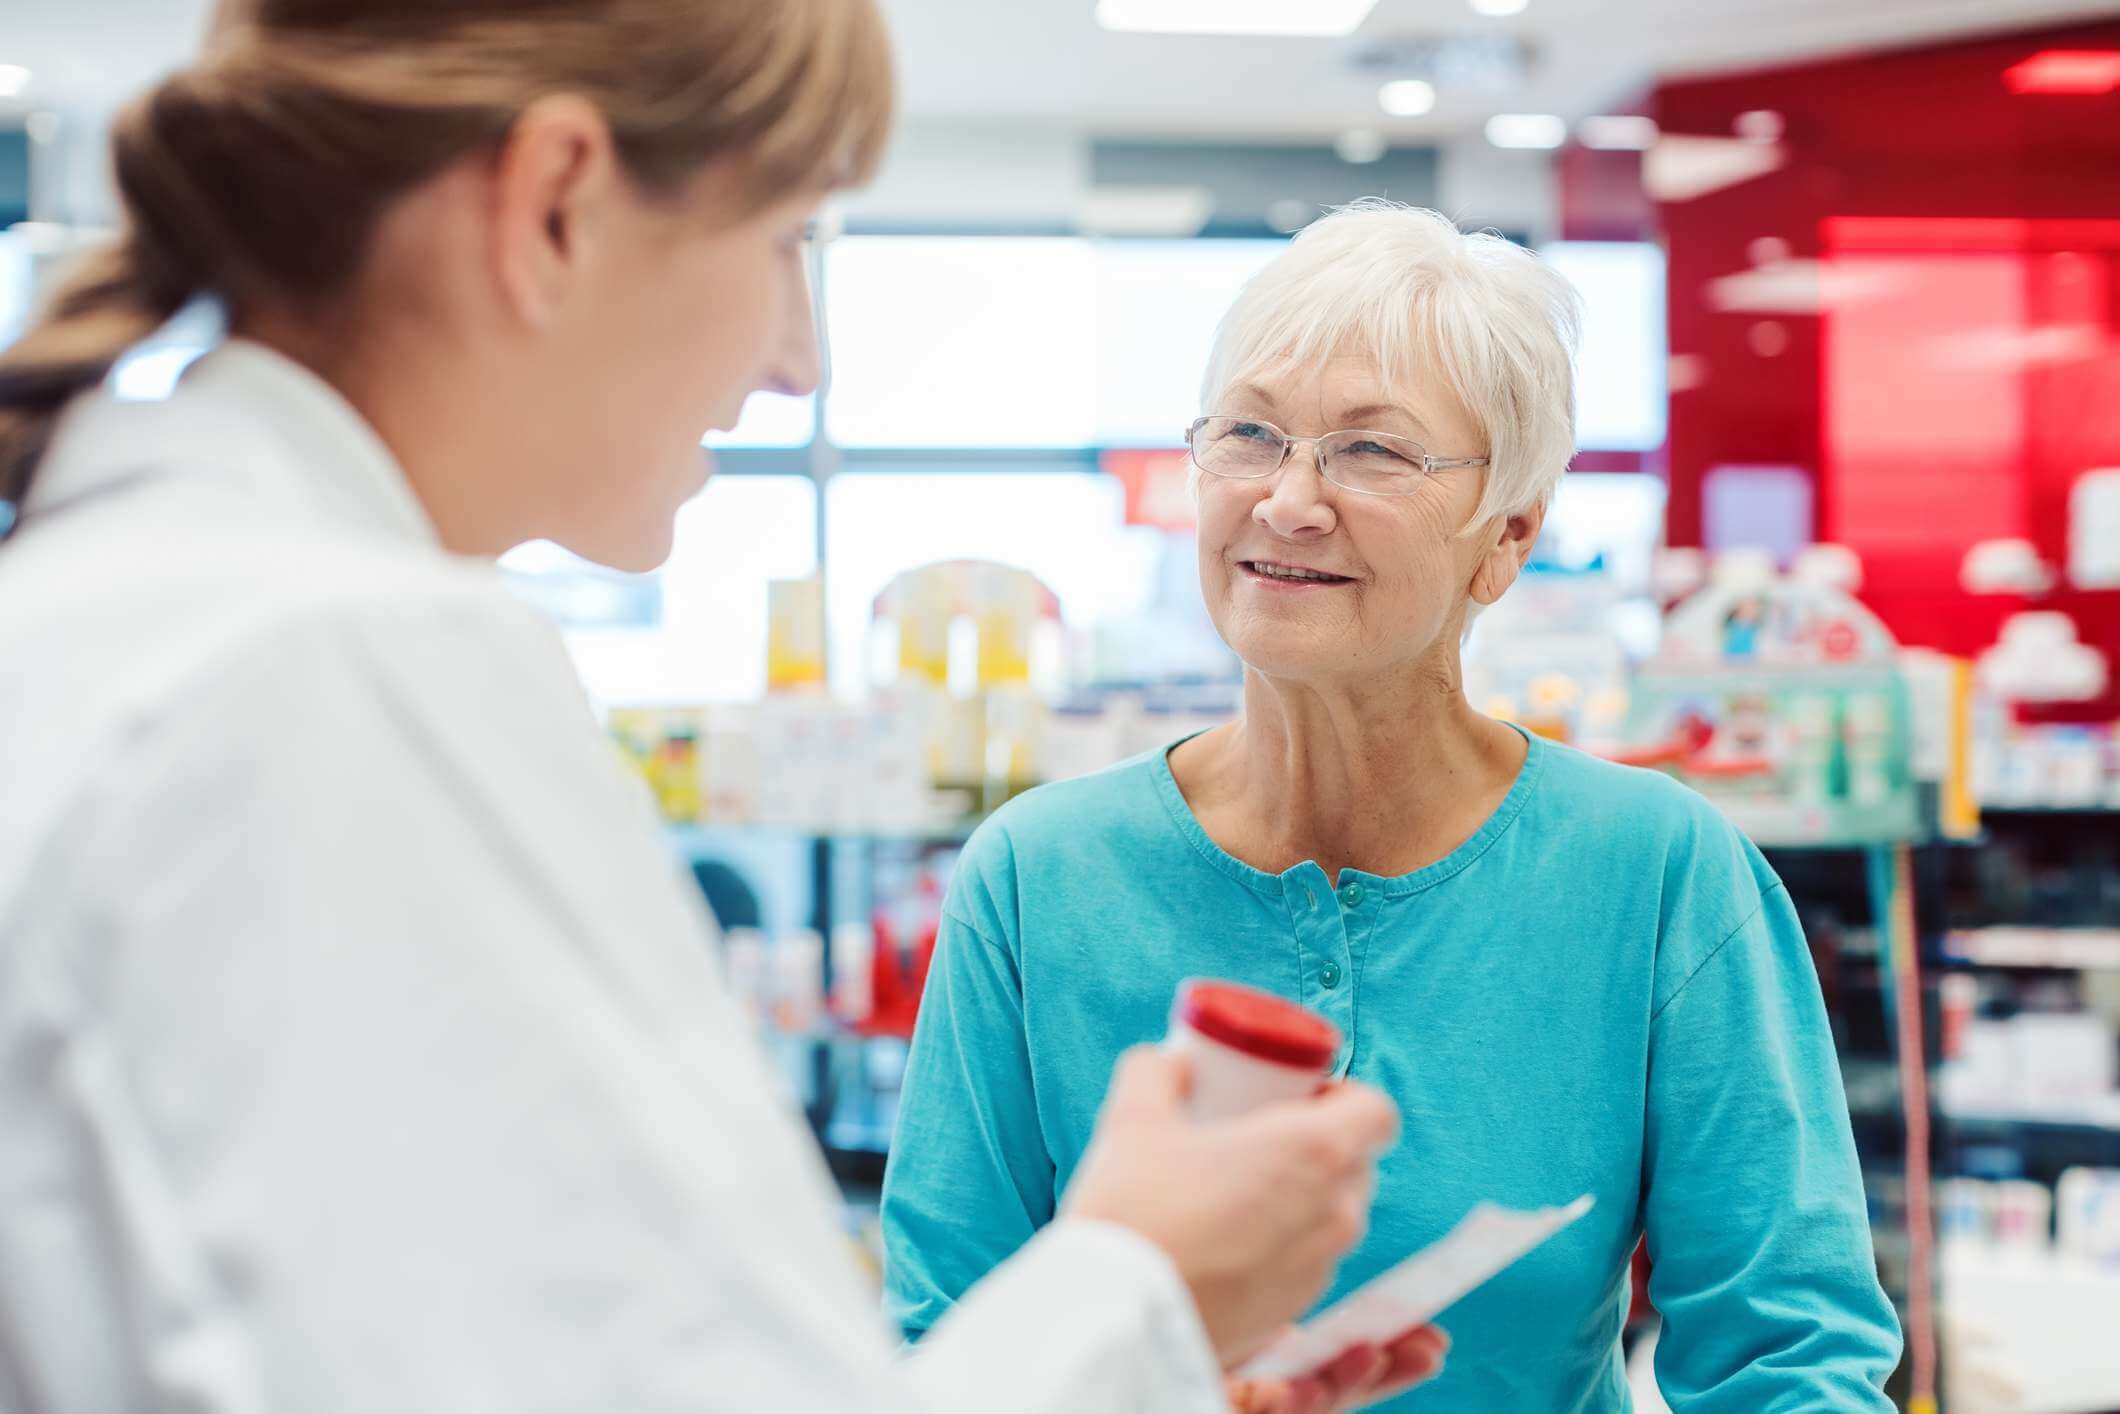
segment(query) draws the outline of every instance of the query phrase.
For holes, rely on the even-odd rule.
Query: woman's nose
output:
[[[1280,469],[1270,480],[1268,490],[1254,508],[1254,520],[1277,535],[1290,540],[1330,532],[1336,524],[1336,515],[1321,470],[1314,441],[1295,444]]]

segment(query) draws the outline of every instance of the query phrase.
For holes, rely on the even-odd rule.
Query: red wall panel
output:
[[[1683,374],[1673,382],[1669,455],[1671,543],[1701,543],[1700,486],[1712,467],[1734,463],[1803,466],[1817,479],[1820,532],[1865,554],[1868,599],[1904,640],[1969,653],[1985,647],[2016,600],[1965,595],[1956,579],[1965,546],[1983,538],[2026,536],[2053,562],[2065,561],[2068,488],[2083,469],[2120,461],[2120,93],[2014,93],[2002,75],[2048,48],[2120,51],[2120,23],[2104,23],[1665,84],[1653,96],[1653,111],[1665,134],[1732,139],[1754,109],[1780,116],[1782,166],[1763,176],[1656,209],[1669,256],[1671,345]],[[2120,595],[2062,589],[2045,602],[2074,611],[2084,634],[2120,662]]]

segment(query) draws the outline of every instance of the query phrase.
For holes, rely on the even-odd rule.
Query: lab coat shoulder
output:
[[[125,1185],[157,1195],[141,1217],[171,1269],[147,1274],[166,1304],[208,1324],[273,1404],[324,1410],[445,1405],[449,1383],[483,1370],[495,1405],[571,1409],[588,1389],[635,1409],[853,1408],[883,1346],[829,1223],[829,1180],[752,1052],[747,1028],[710,971],[708,927],[639,791],[600,736],[550,629],[475,570],[410,568],[328,550],[297,590],[251,606],[218,595],[160,684],[89,765],[61,824],[69,915],[47,931],[70,940],[44,987],[108,1038],[105,1112],[95,1122],[136,1137]],[[255,1277],[235,1305],[190,1275],[231,1263]],[[361,1344],[344,1333],[390,1308],[420,1313]],[[172,565],[180,592],[218,571]],[[302,1196],[332,1194],[328,1223]]]
[[[102,867],[156,873],[172,861],[139,824],[165,833],[174,819],[199,845],[219,838],[230,851],[259,850],[288,869],[371,868],[376,888],[411,898],[434,891],[434,914],[498,920],[521,913],[522,930],[568,934],[596,954],[661,961],[684,986],[653,1009],[696,997],[710,919],[684,887],[640,782],[625,770],[601,733],[557,631],[541,612],[517,599],[489,566],[383,546],[291,536],[259,552],[167,562],[158,593],[191,607],[129,683],[106,739],[82,758],[82,786],[69,808],[92,841],[106,820],[114,834]]]

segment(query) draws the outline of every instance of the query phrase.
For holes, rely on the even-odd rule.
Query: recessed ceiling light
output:
[[[1387,153],[1389,145],[1385,135],[1373,128],[1352,128],[1343,132],[1335,139],[1334,148],[1340,159],[1351,164],[1361,165],[1377,162]]]
[[[2012,92],[2020,94],[2056,94],[2103,95],[2120,86],[2120,51],[2050,49],[2040,52],[2004,71],[2004,82]]]
[[[1283,234],[1293,235],[1315,220],[1320,211],[1314,203],[1291,198],[1278,200],[1270,204],[1265,213],[1268,225],[1274,230]]]
[[[1584,146],[1602,150],[1625,150],[1642,151],[1654,146],[1659,136],[1658,125],[1649,117],[1637,115],[1600,115],[1585,118],[1578,124],[1577,135]]]
[[[22,66],[9,64],[0,64],[0,98],[12,98],[20,95],[27,87],[32,76],[30,70]]]
[[[1528,0],[1470,0],[1472,9],[1481,15],[1493,17],[1507,17],[1523,13],[1528,8]]]
[[[1418,117],[1431,112],[1437,104],[1437,94],[1433,85],[1427,81],[1418,79],[1402,79],[1388,82],[1379,89],[1379,102],[1384,112],[1397,117]]]
[[[1488,141],[1496,147],[1515,149],[1554,149],[1563,145],[1567,137],[1567,125],[1560,117],[1550,114],[1501,114],[1489,119],[1485,130]]]
[[[1342,37],[1355,32],[1374,8],[1378,0],[1099,0],[1095,18],[1102,27],[1112,31],[1212,35],[1259,35],[1283,37]]]

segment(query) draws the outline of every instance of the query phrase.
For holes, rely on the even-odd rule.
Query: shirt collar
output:
[[[354,525],[409,542],[438,546],[438,534],[395,458],[373,427],[335,388],[303,366],[259,343],[233,338],[197,361],[181,380],[171,401],[190,404],[204,414],[253,419],[285,457],[299,488],[343,525]]]
[[[80,400],[65,416],[27,501],[28,520],[139,482],[182,478],[345,533],[367,534],[438,549],[440,537],[392,453],[369,423],[336,389],[305,367],[261,344],[233,337],[194,362],[165,401],[129,403],[99,391]]]

